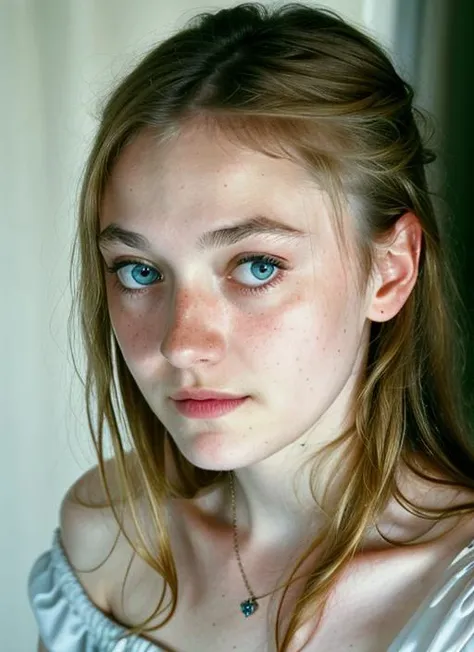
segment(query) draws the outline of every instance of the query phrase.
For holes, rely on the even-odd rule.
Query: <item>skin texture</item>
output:
[[[418,221],[409,213],[399,220],[389,239],[379,246],[370,281],[361,292],[356,285],[355,216],[344,215],[349,252],[341,251],[327,197],[300,167],[291,161],[273,159],[206,133],[205,128],[185,129],[178,138],[159,148],[150,133],[144,132],[121,153],[105,192],[100,219],[101,231],[112,223],[147,237],[151,250],[137,249],[119,243],[100,247],[106,267],[127,259],[134,262],[117,274],[106,273],[107,300],[113,329],[125,361],[145,398],[185,456],[198,467],[220,470],[235,469],[239,523],[253,540],[269,540],[291,531],[296,541],[316,517],[306,471],[300,472],[301,464],[323,444],[339,435],[351,414],[351,401],[356,381],[364,365],[370,322],[390,319],[401,309],[416,281],[421,234]],[[215,419],[192,419],[179,414],[169,397],[180,388],[201,387],[250,396],[239,409]],[[207,250],[197,247],[197,239],[206,231],[234,225],[256,215],[263,215],[300,229],[307,234],[299,239],[272,235],[254,235],[234,245]],[[268,255],[281,260],[287,269],[281,271],[270,265],[262,276],[258,263],[238,264],[243,254]],[[343,462],[340,452],[321,470],[317,496]],[[133,295],[120,292],[121,283],[142,291]],[[264,291],[251,293],[252,285]]]

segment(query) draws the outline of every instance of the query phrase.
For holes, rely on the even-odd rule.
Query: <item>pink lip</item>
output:
[[[184,400],[189,399],[196,400],[217,399],[215,400],[238,399],[243,398],[243,396],[213,390],[203,389],[183,389],[178,391],[170,397],[174,400]]]
[[[179,412],[185,416],[192,418],[199,418],[203,419],[216,418],[234,410],[245,402],[248,397],[234,399],[214,399],[194,400],[190,399],[178,400],[173,400],[173,402]]]

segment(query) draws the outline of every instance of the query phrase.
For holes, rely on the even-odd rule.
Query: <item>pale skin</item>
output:
[[[370,322],[389,320],[401,310],[416,282],[421,244],[421,228],[414,214],[405,214],[377,250],[371,276],[362,289],[356,287],[355,242],[356,219],[349,211],[344,217],[349,252],[341,250],[332,221],[328,199],[303,170],[293,162],[274,159],[209,135],[202,129],[189,129],[165,148],[158,148],[150,133],[143,133],[123,151],[106,189],[100,217],[100,232],[113,225],[142,237],[140,246],[108,241],[100,244],[105,266],[131,260],[118,276],[106,272],[107,301],[112,325],[121,352],[144,397],[185,456],[200,468],[235,471],[240,550],[249,580],[257,595],[271,591],[295,554],[316,535],[324,519],[309,491],[308,470],[300,471],[303,461],[342,431],[351,416],[351,401],[356,380],[364,365]],[[264,608],[246,622],[238,610],[238,602],[247,596],[234,558],[229,491],[220,488],[191,500],[170,503],[171,538],[181,584],[180,604],[174,620],[149,637],[169,650],[210,650],[271,650]],[[431,522],[416,520],[391,503],[381,518],[384,533],[402,538],[419,534],[425,544],[415,550],[390,550],[377,533],[367,533],[366,552],[354,562],[328,620],[309,650],[376,652],[387,646],[420,602],[444,565],[473,538],[474,532],[464,524],[441,545],[430,546]],[[97,606],[123,624],[146,617],[160,593],[160,581],[139,558],[132,564],[130,597],[124,611],[119,600],[121,583],[131,552],[125,541],[99,573],[78,575]],[[168,397],[183,387],[205,387],[250,397],[239,409],[217,419],[197,420],[179,414]],[[88,558],[79,544],[86,528],[105,532],[96,515],[84,514],[67,497],[62,508],[62,537],[71,560],[80,568],[100,563],[110,548],[110,526],[94,559]],[[204,233],[234,226],[259,215],[299,230],[299,235],[255,234],[229,246],[206,248],[197,245]],[[339,472],[335,488],[344,482],[344,451],[337,452],[319,472],[316,496],[321,498],[329,479]],[[412,482],[410,497],[425,496],[425,506],[448,504],[453,494],[431,491]],[[282,262],[284,269],[252,262],[238,263],[246,254],[265,255]],[[89,495],[98,491],[97,474],[89,474],[79,483]],[[120,283],[143,292],[131,295],[120,292]],[[373,564],[378,564],[374,581]]]
[[[141,391],[186,457],[201,468],[236,470],[240,522],[254,541],[276,540],[291,529],[297,541],[315,512],[306,477],[300,475],[301,502],[295,499],[292,482],[302,463],[317,446],[339,434],[349,413],[353,388],[364,360],[370,320],[388,320],[401,309],[416,280],[421,228],[409,215],[398,226],[392,246],[386,251],[365,294],[356,291],[348,258],[340,250],[325,196],[297,165],[211,139],[203,129],[188,133],[163,152],[144,134],[121,156],[102,204],[101,231],[112,223],[146,237],[151,246],[149,253],[119,243],[103,245],[102,253],[107,265],[131,257],[160,271],[166,281],[150,285],[143,294],[123,295],[112,275],[107,275],[108,305],[113,328],[124,358]],[[192,420],[178,414],[168,399],[176,389],[193,386],[217,389],[251,397],[239,410],[215,420]],[[303,231],[300,238],[261,234],[220,249],[199,250],[195,243],[204,232],[231,226],[256,215],[264,215]],[[278,284],[252,296],[246,288],[270,285],[256,277],[249,262],[237,268],[238,258],[247,253],[266,254],[286,262]],[[139,289],[130,265],[121,275],[129,286]],[[276,269],[268,275],[270,282],[280,271]]]

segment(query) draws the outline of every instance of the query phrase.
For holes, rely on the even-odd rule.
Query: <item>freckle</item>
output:
[[[212,626],[215,627],[216,625],[215,621],[214,623],[213,621]]]
[[[337,352],[340,353],[340,349],[338,349]]]
[[[345,328],[343,332],[344,332],[344,333],[345,335],[347,331]]]

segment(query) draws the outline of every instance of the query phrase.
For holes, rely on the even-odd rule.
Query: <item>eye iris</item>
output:
[[[259,261],[261,262],[256,262],[252,264],[251,268],[253,273],[257,275],[261,274],[265,276],[269,271],[271,276],[272,268],[275,266],[271,264]],[[267,280],[261,278],[258,280]]]
[[[147,266],[141,265],[133,268],[131,274],[134,280],[138,283],[143,283],[148,284],[154,282],[156,279],[157,272],[149,267]]]

